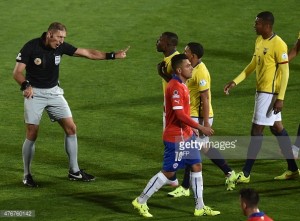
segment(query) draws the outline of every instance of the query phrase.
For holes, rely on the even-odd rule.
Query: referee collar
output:
[[[48,47],[45,45],[46,39],[46,34],[48,33],[44,32],[43,33],[40,38],[40,43],[41,47],[47,50],[51,51],[52,50],[56,50],[50,47]]]

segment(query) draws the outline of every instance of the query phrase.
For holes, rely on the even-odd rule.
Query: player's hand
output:
[[[214,130],[210,127],[202,127],[201,130],[202,133],[207,136],[210,136],[214,134]]]
[[[224,93],[227,95],[229,95],[229,90],[237,85],[236,84],[234,81],[232,81],[228,83],[224,86]]]
[[[200,136],[199,131],[198,129],[192,128],[193,131],[195,136],[198,137]]]
[[[119,59],[127,57],[126,56],[127,51],[130,49],[130,46],[126,47],[128,48],[119,51],[115,53],[115,58]]]
[[[283,105],[283,100],[281,100],[277,99],[274,104],[273,106],[274,114],[277,114],[282,111]]]
[[[33,90],[31,86],[27,87],[23,92],[23,96],[28,99],[34,98],[33,97]]]

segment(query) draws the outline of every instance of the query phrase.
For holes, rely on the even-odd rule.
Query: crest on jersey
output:
[[[61,60],[61,56],[57,55],[59,56],[55,56],[55,65],[59,65]]]
[[[174,170],[175,169],[178,167],[178,163],[174,163],[173,166]]]
[[[172,97],[173,99],[180,98],[180,95],[179,95],[177,90],[174,90],[173,93]]]
[[[263,52],[264,56],[267,52],[268,50],[268,48],[264,48]]]
[[[34,62],[36,65],[41,65],[42,61],[40,58],[36,58],[35,57]]]
[[[201,81],[200,79],[199,85],[201,86],[205,86],[207,84],[206,80],[202,79]]]

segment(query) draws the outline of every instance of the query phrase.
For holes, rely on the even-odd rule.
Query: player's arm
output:
[[[23,92],[24,97],[29,98],[31,98],[33,96],[33,92],[32,88],[30,84],[30,82],[26,81],[24,74],[23,74],[25,70],[26,66],[26,64],[20,62],[16,62],[15,69],[14,67],[13,73],[13,77],[17,83],[21,86],[21,89]]]
[[[283,102],[285,94],[286,89],[287,87],[289,75],[289,66],[288,62],[284,62],[286,63],[280,63],[278,66],[278,72],[282,73],[281,80],[281,82],[279,92],[277,98],[277,99],[274,104],[273,109],[275,114],[279,113],[282,110],[283,106]]]
[[[300,48],[300,40],[299,38],[293,48],[289,51],[288,56],[289,61],[290,61],[295,57],[296,57],[299,52]]]
[[[256,63],[255,56],[253,56],[251,61],[241,73],[232,81],[226,84],[224,88],[224,93],[228,95],[229,94],[229,90],[237,85],[247,78],[251,73],[253,73],[256,67]]]
[[[202,114],[204,125],[204,126],[208,127],[212,126],[209,123],[209,113],[210,111],[209,98],[210,100],[209,95],[209,89],[208,89],[204,91],[201,91],[200,94],[202,109]]]
[[[158,74],[167,82],[168,82],[172,79],[172,75],[167,73],[167,69],[165,61],[161,61],[163,62],[158,63],[157,68]]]
[[[209,127],[205,127],[199,124],[193,120],[192,120],[190,116],[186,115],[183,110],[184,109],[178,109],[174,111],[177,118],[178,119],[185,124],[191,127],[199,130],[204,134],[208,136],[210,136],[214,133],[213,129]]]
[[[130,48],[129,45],[126,49],[115,52],[108,53],[93,49],[81,48],[77,48],[77,49],[74,54],[74,56],[84,57],[90,59],[95,60],[114,59],[121,59],[126,57],[126,53],[129,49]]]

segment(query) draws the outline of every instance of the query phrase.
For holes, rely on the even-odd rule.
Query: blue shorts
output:
[[[163,166],[163,170],[169,172],[174,172],[178,170],[178,169],[185,168],[185,165],[193,165],[202,162],[200,153],[199,149],[195,148],[191,148],[191,146],[189,145],[185,145],[182,143],[176,143],[164,141],[164,147],[165,145],[164,153]],[[194,136],[188,140],[184,142],[186,144],[190,144],[196,140]]]

